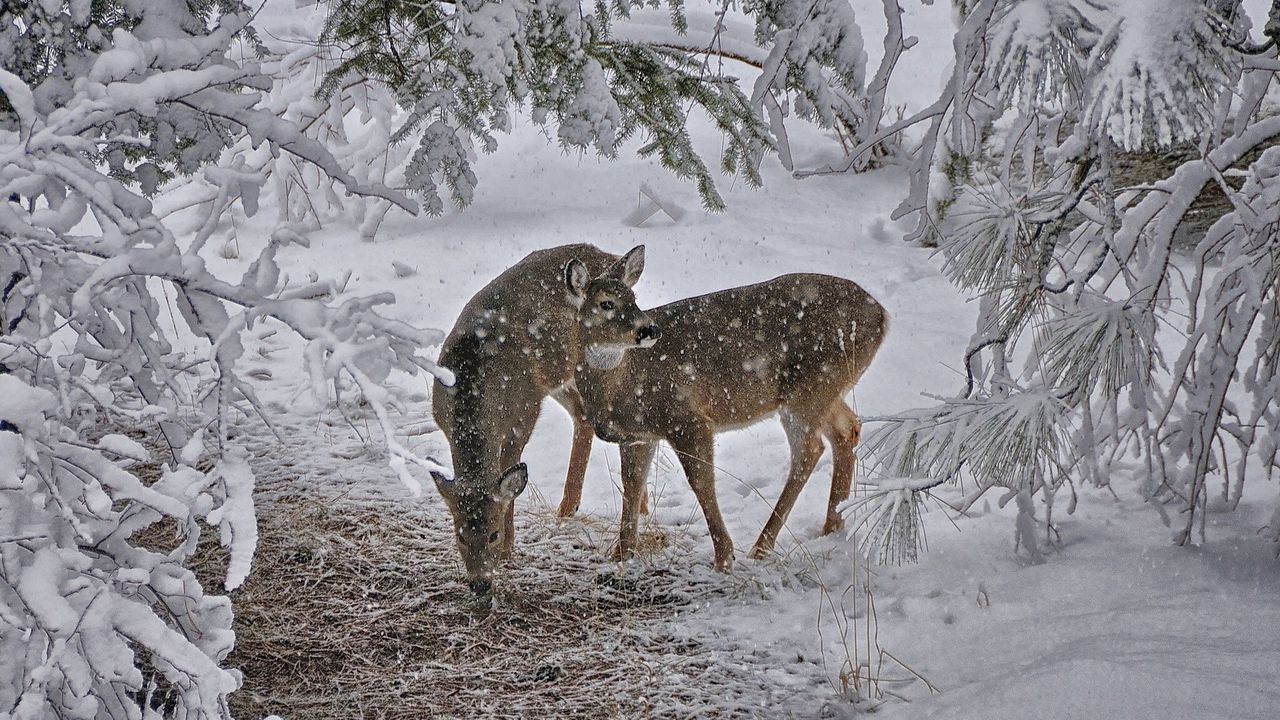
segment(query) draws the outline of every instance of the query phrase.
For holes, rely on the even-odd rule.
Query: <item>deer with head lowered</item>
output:
[[[790,468],[783,490],[753,549],[753,557],[770,553],[796,499],[823,452],[822,437],[826,438],[833,452],[832,482],[823,535],[843,527],[837,507],[849,494],[862,422],[843,399],[868,367],[886,335],[888,319],[884,308],[858,285],[846,279],[818,274],[789,274],[765,282],[684,300],[641,312],[631,291],[643,270],[643,253],[635,253],[606,273],[594,275],[586,265],[573,259],[564,267],[564,284],[577,310],[582,356],[575,373],[576,387],[595,435],[620,446],[623,500],[617,558],[630,557],[637,542],[637,516],[648,469],[659,441],[666,441],[676,453],[706,519],[714,547],[716,569],[729,570],[733,561],[733,544],[720,513],[715,490],[714,437],[717,432],[742,427],[775,413],[780,416],[790,448]]]
[[[573,384],[575,360],[580,354],[580,333],[573,306],[567,301],[560,275],[569,259],[590,272],[619,274],[627,261],[583,243],[534,252],[490,282],[469,301],[442,346],[438,363],[454,373],[452,386],[436,381],[432,391],[433,417],[451,445],[454,478],[433,472],[435,483],[453,516],[457,543],[471,589],[482,596],[490,592],[495,565],[510,556],[514,540],[513,502],[527,485],[528,469],[520,459],[538,418],[542,400],[549,395],[566,408],[574,422],[573,442],[560,515],[577,512],[593,434]],[[639,247],[627,255],[643,253]]]

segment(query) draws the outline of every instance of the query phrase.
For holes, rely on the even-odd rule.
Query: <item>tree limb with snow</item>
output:
[[[406,179],[431,213],[443,212],[446,197],[459,207],[469,204],[478,181],[471,164],[477,151],[494,152],[499,134],[510,131],[513,113],[528,111],[536,123],[547,125],[563,148],[612,158],[627,139],[640,138],[639,155],[657,157],[668,170],[695,183],[707,209],[724,209],[711,168],[693,144],[687,126],[692,109],[708,114],[723,137],[719,170],[758,185],[760,161],[774,151],[790,167],[784,122],[789,112],[825,127],[857,128],[867,114],[860,99],[866,62],[861,33],[848,0],[771,0],[690,10],[682,0],[604,3],[467,0],[463,2],[380,3],[332,2],[323,40],[343,50],[343,61],[327,75],[323,90],[333,91],[351,81],[372,80],[392,92],[408,116],[393,140],[414,143]],[[737,63],[762,71],[749,93],[731,72]]]
[[[234,38],[252,37],[240,4],[173,1],[140,5],[28,5],[20,18],[6,5],[0,19],[6,63],[0,74],[0,374],[0,604],[0,713],[7,717],[229,717],[226,696],[240,685],[237,673],[221,667],[234,642],[229,598],[208,594],[186,566],[205,525],[215,527],[230,556],[224,587],[233,591],[249,576],[257,534],[250,460],[228,431],[237,414],[267,414],[237,366],[245,351],[241,337],[260,323],[291,329],[306,342],[305,363],[317,394],[354,390],[371,407],[386,437],[391,465],[412,490],[421,491],[413,471],[445,469],[396,442],[394,414],[404,408],[385,380],[394,371],[450,377],[420,351],[442,340],[439,331],[416,329],[376,312],[391,296],[352,297],[333,279],[290,286],[275,263],[280,247],[307,241],[295,225],[282,224],[239,280],[217,278],[205,265],[209,225],[180,242],[147,197],[165,180],[202,169],[216,209],[238,200],[246,214],[254,213],[261,171],[231,157],[223,167],[210,164],[229,147],[261,148],[270,157],[288,157],[353,193],[414,211],[413,202],[370,177],[355,177],[321,142],[267,106],[254,89],[269,86],[259,67],[227,56]],[[139,541],[139,534],[163,521],[177,530],[178,547],[162,551]],[[116,429],[157,427],[161,447],[149,449]],[[140,463],[162,464],[157,480],[144,482]]]
[[[868,439],[882,470],[893,476],[976,481],[961,507],[969,506],[991,488],[1004,488],[1001,504],[1018,496],[1020,541],[1032,525],[1030,496],[1044,498],[1050,527],[1055,494],[1071,493],[1070,512],[1080,483],[1109,487],[1116,476],[1128,476],[1165,522],[1174,525],[1178,545],[1203,540],[1211,482],[1221,482],[1219,504],[1238,506],[1247,478],[1270,478],[1280,463],[1275,438],[1280,432],[1280,386],[1276,386],[1280,295],[1280,198],[1275,191],[1280,120],[1260,102],[1280,69],[1274,44],[1243,58],[1239,38],[1248,34],[1249,22],[1236,2],[1102,3],[1071,0],[979,1],[967,6],[956,45],[990,48],[990,53],[957,59],[957,71],[939,102],[938,130],[921,149],[934,157],[912,172],[912,200],[903,206],[934,231],[949,279],[980,297],[978,322],[964,358],[965,388],[942,404],[889,417]],[[1126,150],[1154,152],[1175,144],[1195,149],[1162,179],[1126,187],[1117,168]],[[949,188],[946,217],[931,213],[920,198],[933,192],[942,159],[927,145],[944,136],[951,158],[964,157],[968,167],[963,182]],[[1194,204],[1209,189],[1225,198],[1219,219],[1197,229],[1191,221]],[[982,123],[958,114],[964,104],[994,108]]]

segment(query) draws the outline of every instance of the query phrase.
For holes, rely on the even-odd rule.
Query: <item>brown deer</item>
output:
[[[442,347],[438,363],[453,372],[455,380],[450,387],[437,380],[432,393],[434,419],[446,436],[451,447],[454,478],[432,473],[439,491],[454,517],[456,539],[471,588],[480,595],[489,593],[494,565],[510,556],[514,539],[513,502],[527,484],[527,467],[519,460],[539,415],[542,400],[550,394],[570,413],[574,423],[573,443],[560,515],[572,515],[578,508],[592,439],[592,428],[585,420],[581,400],[573,385],[575,359],[581,355],[578,324],[559,277],[571,259],[589,272],[602,273],[625,260],[584,243],[533,252],[489,283],[468,302]]]
[[[733,561],[733,545],[718,508],[714,480],[714,434],[744,426],[777,412],[781,417],[791,451],[790,469],[784,488],[753,550],[754,558],[770,552],[791,509],[823,451],[821,439],[825,435],[833,451],[833,474],[824,535],[843,527],[836,507],[849,495],[861,422],[843,399],[872,361],[887,331],[888,319],[884,308],[857,284],[837,277],[813,274],[785,275],[766,282],[682,300],[644,312],[638,309],[632,289],[643,269],[643,253],[634,253],[598,276],[586,264],[571,260],[564,270],[564,283],[577,308],[583,354],[574,376],[587,416],[598,437],[620,445],[623,492],[622,521],[616,557],[627,558],[636,547],[638,507],[657,442],[665,439],[675,451],[704,514],[714,546],[716,569],[729,570]]]

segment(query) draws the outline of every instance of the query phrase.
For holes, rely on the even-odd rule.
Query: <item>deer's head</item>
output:
[[[492,588],[493,571],[507,552],[512,539],[507,536],[506,518],[514,500],[527,486],[527,465],[519,462],[495,477],[468,478],[461,481],[433,472],[433,478],[454,519],[456,541],[464,566],[470,588],[478,595],[488,595]]]
[[[586,359],[589,365],[598,369],[611,369],[621,363],[625,353],[632,349],[652,346],[660,336],[660,330],[644,311],[637,306],[633,288],[644,270],[644,245],[632,249],[598,277],[591,278],[585,265],[577,259],[569,260],[564,269],[564,281],[569,300],[576,308]]]

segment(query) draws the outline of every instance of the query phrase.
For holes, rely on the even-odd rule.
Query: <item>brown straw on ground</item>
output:
[[[686,556],[621,568],[604,560],[603,548],[591,547],[587,534],[608,537],[607,524],[576,520],[560,523],[541,516],[524,516],[515,563],[503,575],[492,605],[478,603],[462,582],[452,541],[452,525],[443,507],[417,512],[397,503],[285,494],[259,508],[260,538],[252,576],[233,596],[237,645],[228,663],[244,672],[244,686],[231,700],[237,718],[260,718],[274,713],[290,720],[311,718],[544,717],[745,717],[771,714],[762,706],[775,692],[751,665],[726,650],[710,651],[695,640],[674,638],[660,627],[700,595],[724,591]],[[197,559],[197,573],[214,588],[226,565],[210,539]]]

